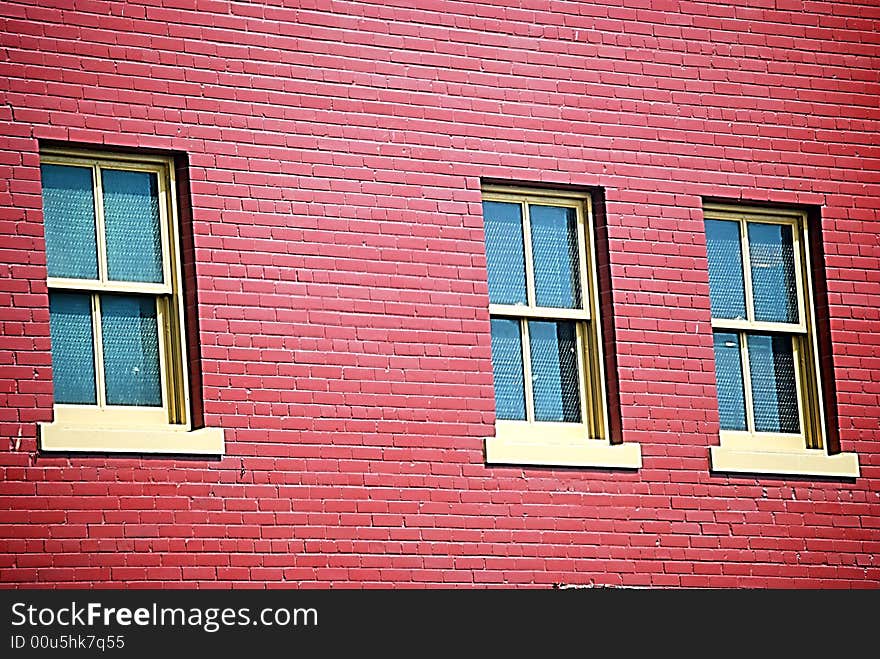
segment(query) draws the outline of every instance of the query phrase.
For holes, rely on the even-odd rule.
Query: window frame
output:
[[[42,450],[83,450],[109,452],[121,451],[145,453],[193,453],[222,454],[224,450],[223,432],[215,428],[194,429],[190,403],[190,389],[182,263],[180,249],[180,229],[174,156],[59,147],[49,147],[40,150],[40,165],[58,165],[91,168],[98,272],[97,280],[47,276],[47,291],[89,295],[92,326],[93,356],[95,366],[96,404],[53,403],[54,422],[40,425]],[[148,296],[155,301],[162,406],[107,405],[106,396],[100,296],[106,294],[116,294]],[[109,280],[102,176],[102,169],[145,172],[156,174],[159,203],[160,242],[162,251],[162,281],[158,283]]]
[[[798,209],[713,203],[703,203],[704,222],[714,220],[738,222],[746,313],[746,319],[728,319],[711,317],[712,335],[720,332],[736,334],[738,338],[747,430],[719,430],[720,447],[712,447],[713,470],[826,475],[833,476],[858,476],[858,462],[856,454],[829,454],[821,378],[810,248],[809,218],[806,211]],[[748,335],[788,336],[791,340],[800,433],[763,432],[755,430],[750,364],[748,354]],[[756,321],[755,315],[748,228],[749,223],[773,224],[791,227],[799,323]]]
[[[610,436],[605,371],[605,359],[602,338],[592,195],[588,192],[580,192],[512,185],[483,184],[481,202],[517,203],[521,208],[527,304],[488,304],[489,318],[518,320],[520,330],[520,346],[523,363],[523,391],[525,399],[526,420],[496,419],[496,436],[487,438],[486,455],[488,463],[638,468],[642,465],[639,444],[615,442]],[[529,321],[573,321],[576,329],[578,378],[581,422],[535,421]],[[558,308],[537,306],[530,215],[531,205],[574,208],[576,213],[576,231],[581,308]]]

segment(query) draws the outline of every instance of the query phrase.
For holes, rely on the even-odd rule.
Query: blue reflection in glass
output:
[[[104,169],[101,171],[104,201],[104,219],[106,236],[108,276],[110,280],[159,283],[163,281],[161,236],[157,177],[155,173]]]
[[[492,358],[497,418],[505,420],[525,420],[525,405],[522,349],[519,320],[492,318],[491,324]]]
[[[716,332],[714,336],[714,346],[717,392],[720,418],[720,427],[725,430],[738,430],[742,431],[747,430],[743,375],[739,336],[733,333]]]
[[[494,304],[508,304],[527,303],[524,251],[522,210],[520,204],[489,201],[484,201],[483,210],[485,226],[488,279],[490,302]]]
[[[748,353],[751,375],[751,385],[754,404],[755,430],[761,432],[800,433],[800,427],[792,340],[791,336],[750,334],[747,341]]]
[[[748,232],[755,319],[759,321],[799,323],[798,300],[795,272],[795,259],[792,227],[788,225],[749,222],[747,228]]]
[[[529,212],[531,231],[536,300],[538,306],[558,308],[581,308],[581,297],[579,268],[577,212],[574,208],[539,205],[529,205]]]
[[[93,331],[90,296],[86,294],[52,292],[49,297],[51,347],[52,355],[54,402],[62,404],[96,404],[96,385],[94,359]]]
[[[100,297],[103,338],[104,365],[107,405],[162,406],[161,394],[156,299],[146,296],[104,295]]]
[[[41,168],[42,189],[48,273],[49,277],[89,279],[98,279],[98,273],[92,168],[45,164]]]
[[[535,410],[535,420],[541,421],[581,422],[579,383],[577,360],[577,342],[575,324],[571,322],[528,321],[531,357],[533,397]]]
[[[742,248],[739,223],[732,221],[706,220],[705,225],[709,271],[711,313],[713,318],[746,319],[746,313],[742,256]]]

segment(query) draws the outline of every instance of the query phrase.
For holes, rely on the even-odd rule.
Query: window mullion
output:
[[[102,408],[106,407],[106,395],[102,331],[101,307],[99,294],[95,293],[91,295],[93,333],[93,344],[98,407]]]
[[[521,342],[523,353],[523,367],[524,389],[526,412],[526,420],[530,422],[535,422],[535,417],[532,374],[530,351],[530,341],[528,329],[528,319],[522,317],[520,320],[521,336],[522,338]]]
[[[740,346],[742,375],[744,395],[744,401],[746,414],[747,430],[751,433],[756,433],[756,428],[754,413],[753,394],[751,384],[751,379],[749,357],[747,341],[747,334],[744,332],[738,332]]]

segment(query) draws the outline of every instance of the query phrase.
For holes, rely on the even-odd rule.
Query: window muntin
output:
[[[822,418],[809,301],[808,257],[805,251],[806,229],[803,214],[780,211],[750,212],[708,208],[706,212],[706,233],[718,398],[723,445],[757,449],[791,449],[818,448],[822,446]]]
[[[185,351],[182,341],[182,299],[180,293],[180,266],[174,238],[177,234],[172,161],[158,157],[101,156],[83,152],[47,151],[41,156],[52,347],[56,423],[122,426],[188,424],[187,379],[184,375]]]
[[[603,369],[598,330],[598,304],[590,256],[593,252],[589,198],[549,192],[493,187],[484,189],[483,202],[489,284],[493,366],[498,427],[524,429],[539,427],[562,432],[568,437],[607,439]]]

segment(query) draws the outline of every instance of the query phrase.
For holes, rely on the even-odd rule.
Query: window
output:
[[[704,209],[716,375],[722,447],[713,450],[713,468],[720,470],[783,473],[815,473],[825,475],[858,475],[858,463],[855,454],[830,455],[826,449],[823,407],[812,300],[806,215],[799,211],[729,207],[709,205]]]
[[[169,452],[217,452],[219,431],[179,434],[191,429],[184,335],[177,222],[172,159],[156,157],[134,157],[63,151],[44,151],[40,158],[48,279],[55,421],[40,428],[43,450],[127,450]],[[165,437],[161,431],[174,431]]]
[[[612,444],[609,440],[594,254],[590,196],[513,188],[487,187],[482,190],[490,305],[492,358],[496,407],[496,437],[487,439],[487,461],[494,463],[547,464],[597,466],[640,467],[640,452],[637,444]]]

